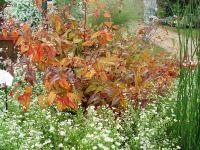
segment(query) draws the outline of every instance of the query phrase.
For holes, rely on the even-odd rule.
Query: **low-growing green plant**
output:
[[[180,148],[177,143],[178,143],[178,137],[175,137],[173,132],[173,128],[176,122],[177,122],[174,110],[175,108],[177,91],[175,88],[174,91],[169,92],[165,97],[159,97],[156,96],[157,101],[149,104],[144,108],[139,109],[135,110],[134,108],[130,106],[129,108],[122,117],[123,134],[126,135],[127,139],[126,142],[128,146],[129,144],[129,149],[146,149],[150,150],[165,149],[180,149]]]
[[[176,121],[174,113],[174,109],[176,101],[176,89],[172,92],[170,92],[164,97],[158,97],[157,101],[147,105],[146,108],[137,109],[133,109],[132,104],[130,104],[126,111],[121,113],[122,114],[115,113],[110,108],[106,106],[96,109],[91,105],[85,112],[80,107],[75,114],[64,112],[60,112],[53,108],[42,109],[36,105],[30,108],[29,112],[25,113],[19,108],[19,105],[14,98],[9,97],[9,108],[8,112],[0,112],[0,149],[28,149],[26,150],[39,149],[47,150],[52,149],[72,149],[76,150],[95,149],[93,150],[100,149],[105,150],[113,149],[113,150],[117,149],[124,150],[122,149],[155,150],[160,149],[175,150],[180,148],[177,144],[177,137],[173,137],[171,133],[171,129]],[[38,103],[36,96],[32,103]],[[20,80],[20,77],[15,80]]]

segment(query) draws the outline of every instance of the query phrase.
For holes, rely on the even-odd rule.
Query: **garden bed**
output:
[[[188,49],[189,37],[195,37],[194,42],[197,50],[193,53],[199,57],[198,41],[200,36],[198,32],[192,32],[188,29],[188,34],[182,34],[182,37],[178,37],[181,45],[179,60],[172,53],[160,48],[161,43],[157,42],[158,46],[143,41],[139,36],[145,36],[146,30],[141,30],[134,36],[128,30],[123,23],[129,20],[129,14],[131,9],[128,5],[130,0],[125,0],[124,6],[130,10],[122,11],[123,1],[106,0],[98,1],[94,0],[82,1],[58,1],[56,8],[44,15],[41,1],[19,0],[12,0],[9,5],[11,9],[4,12],[9,16],[4,21],[2,32],[0,36],[0,46],[3,50],[0,54],[3,58],[3,63],[7,62],[8,57],[12,60],[12,74],[14,78],[12,85],[8,87],[3,79],[0,91],[0,149],[14,149],[71,150],[162,150],[199,149],[199,105],[200,80],[199,61],[195,62]],[[60,2],[67,4],[63,7]],[[121,16],[114,15],[122,12]],[[90,17],[94,18],[94,21],[90,21]],[[137,3],[139,7],[143,3]],[[139,14],[135,18],[140,18]],[[123,18],[124,14],[128,18]]]

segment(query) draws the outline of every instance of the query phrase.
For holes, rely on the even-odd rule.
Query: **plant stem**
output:
[[[84,0],[84,43],[86,40],[86,31],[87,17],[87,2]]]
[[[5,89],[6,100],[5,104],[6,108],[7,111],[8,109],[8,99],[7,95],[8,91],[7,90],[7,86],[5,86],[4,91]]]

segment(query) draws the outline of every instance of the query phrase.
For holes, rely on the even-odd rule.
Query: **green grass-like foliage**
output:
[[[189,5],[184,13],[184,17],[181,22],[178,23],[178,27],[181,49],[180,47],[181,70],[180,75],[179,90],[178,97],[177,110],[178,130],[178,134],[181,138],[182,149],[187,150],[199,150],[200,148],[200,91],[200,46],[199,40],[200,38],[200,31],[198,27],[198,21],[199,15],[198,11],[199,5],[199,0],[191,0]],[[181,31],[183,36],[181,36],[179,27],[183,27],[184,29],[188,28],[187,30]],[[195,18],[195,23],[193,19],[193,18]]]

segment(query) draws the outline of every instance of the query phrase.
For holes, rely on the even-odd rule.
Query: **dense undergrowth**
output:
[[[145,149],[153,150],[158,149],[180,149],[177,143],[179,138],[173,136],[172,128],[177,121],[174,115],[176,99],[176,92],[169,92],[163,97],[156,96],[157,101],[152,103],[147,104],[145,108],[133,109],[131,102],[123,113],[119,114],[115,113],[107,106],[96,109],[92,106],[88,107],[86,113],[80,106],[77,110],[76,114],[61,112],[52,107],[42,110],[38,105],[38,99],[35,97],[32,98],[32,106],[28,112],[24,113],[21,109],[19,104],[15,98],[9,97],[9,108],[8,112],[0,112],[0,145],[1,145],[0,149],[79,149],[83,150],[88,149]],[[5,103],[1,102],[1,109]],[[4,94],[2,92],[1,98],[2,100]],[[39,90],[38,86],[35,90]]]

